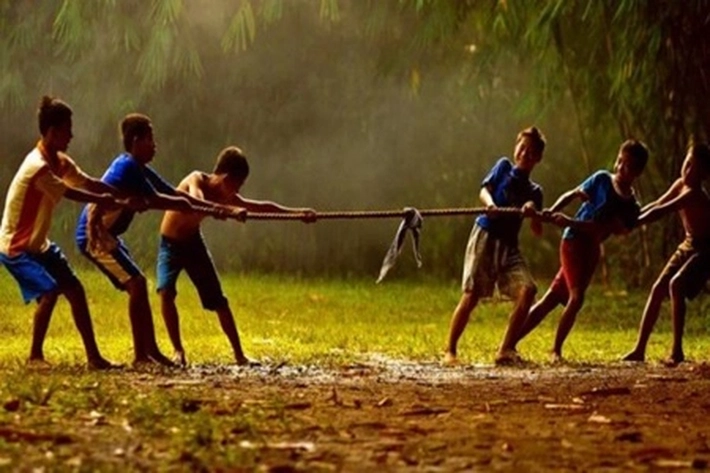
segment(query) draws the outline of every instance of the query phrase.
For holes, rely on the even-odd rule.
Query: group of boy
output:
[[[106,275],[114,286],[128,294],[128,309],[133,341],[134,365],[153,364],[172,366],[187,363],[180,335],[177,309],[175,305],[177,279],[183,269],[197,289],[203,307],[218,314],[219,322],[231,345],[236,363],[245,364],[250,362],[243,352],[234,318],[220,284],[216,269],[202,237],[200,226],[206,216],[244,221],[248,212],[299,213],[306,222],[314,222],[316,214],[312,209],[286,207],[272,202],[247,199],[238,194],[249,173],[248,161],[239,148],[229,147],[220,152],[213,173],[191,172],[175,188],[159,176],[148,164],[155,157],[156,147],[151,120],[146,115],[131,113],[119,123],[124,150],[115,158],[100,180],[87,175],[66,152],[72,137],[72,108],[61,99],[44,96],[38,110],[40,139],[36,146],[23,160],[8,189],[0,232],[0,260],[18,282],[25,302],[37,301],[29,360],[30,364],[46,365],[43,345],[53,310],[60,295],[66,296],[75,324],[82,338],[89,367],[96,369],[110,369],[117,366],[102,357],[96,342],[84,288],[60,248],[48,238],[54,208],[63,197],[87,204],[80,215],[76,231],[76,242],[81,252]],[[121,236],[128,228],[135,214],[148,209],[164,210],[157,269],[162,313],[175,353],[174,361],[162,354],[156,341],[146,279]]]
[[[134,112],[119,123],[124,150],[114,159],[100,180],[86,175],[66,152],[72,137],[72,109],[59,98],[43,97],[38,110],[39,142],[22,162],[8,189],[0,230],[0,260],[18,282],[25,302],[36,301],[29,363],[45,364],[43,345],[53,311],[60,294],[68,300],[74,321],[82,339],[90,368],[109,369],[115,366],[101,355],[96,342],[84,288],[59,247],[48,238],[53,210],[62,197],[85,204],[76,229],[76,242],[82,254],[98,267],[117,289],[127,292],[135,364],[186,365],[186,357],[180,334],[176,284],[179,275],[184,269],[196,288],[204,309],[216,312],[237,364],[250,364],[242,348],[237,327],[200,229],[205,216],[244,221],[248,212],[299,213],[305,222],[315,222],[317,215],[311,208],[294,208],[245,198],[239,193],[250,171],[243,152],[233,145],[222,150],[212,173],[193,171],[174,188],[149,166],[157,150],[150,118]],[[479,196],[487,211],[475,220],[464,258],[461,298],[452,316],[444,364],[457,364],[457,344],[479,300],[491,296],[496,288],[515,302],[496,359],[497,365],[515,364],[522,361],[516,346],[557,306],[564,305],[551,354],[553,363],[562,360],[562,347],[581,309],[601,253],[601,244],[612,235],[625,233],[674,211],[679,213],[686,236],[655,281],[645,307],[635,348],[622,359],[629,361],[644,361],[647,343],[665,297],[671,299],[673,345],[667,364],[674,365],[685,360],[682,343],[687,299],[697,296],[710,276],[710,198],[701,184],[710,173],[710,148],[703,143],[690,146],[678,178],[660,198],[641,208],[632,187],[648,162],[648,150],[642,142],[629,139],[621,144],[612,172],[600,169],[578,186],[562,194],[552,206],[544,210],[542,189],[529,176],[543,156],[547,140],[537,127],[529,127],[518,134],[512,160],[502,156],[482,181]],[[146,279],[122,238],[136,213],[150,209],[165,210],[161,224],[157,268],[157,285],[164,322],[175,353],[172,360],[162,354],[156,341]],[[560,269],[546,293],[535,303],[537,287],[519,247],[518,236],[524,219],[529,217],[533,234],[540,236],[544,221],[564,228],[560,245]],[[572,219],[560,211],[576,200],[583,202]],[[497,212],[496,208],[520,208],[519,213]]]
[[[661,197],[641,209],[632,184],[642,173],[648,160],[648,150],[641,141],[627,140],[621,144],[612,172],[599,169],[578,186],[562,194],[550,208],[542,209],[542,189],[529,178],[533,168],[542,160],[546,141],[539,129],[532,127],[518,133],[512,161],[506,157],[500,159],[481,182],[480,199],[490,211],[476,219],[467,245],[463,268],[462,295],[451,319],[448,343],[443,363],[450,366],[457,363],[457,345],[473,310],[481,299],[492,295],[495,288],[515,301],[501,345],[495,357],[496,364],[507,365],[523,362],[516,345],[541,323],[547,315],[559,305],[564,305],[551,352],[551,362],[562,361],[562,347],[580,311],[600,257],[602,244],[609,236],[628,233],[636,227],[650,223],[671,212],[679,213],[685,233],[685,239],[670,258],[654,284],[645,307],[635,348],[621,360],[644,362],[647,343],[664,299],[670,297],[672,317],[673,345],[665,364],[673,366],[685,360],[682,344],[687,299],[696,298],[710,276],[710,198],[701,184],[710,173],[710,148],[705,144],[695,144],[689,147],[678,178]],[[543,297],[535,303],[537,288],[518,246],[518,234],[524,217],[530,217],[533,234],[540,236],[543,222],[549,222],[564,228],[559,249],[560,269]],[[560,212],[575,200],[582,202],[573,218]],[[516,207],[522,210],[518,213],[495,213],[497,207]]]

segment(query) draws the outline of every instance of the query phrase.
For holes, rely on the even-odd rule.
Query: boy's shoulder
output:
[[[515,166],[512,160],[507,156],[500,156],[495,162],[493,167],[500,167],[504,168],[511,169]]]
[[[598,170],[593,172],[589,175],[588,179],[606,179],[611,180],[613,176],[613,173],[608,170],[604,169],[600,169]]]

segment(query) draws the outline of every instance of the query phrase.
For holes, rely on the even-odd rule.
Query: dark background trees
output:
[[[710,13],[708,1],[577,1],[289,0],[187,1],[183,0],[64,2],[0,1],[0,152],[5,163],[0,181],[5,190],[19,162],[36,139],[35,108],[41,94],[55,94],[67,100],[75,109],[75,139],[69,151],[87,171],[99,175],[120,148],[116,125],[125,112],[142,111],[153,117],[160,149],[153,166],[174,183],[192,169],[210,170],[221,147],[236,143],[246,151],[253,169],[243,194],[322,210],[476,206],[479,181],[498,155],[511,154],[517,130],[534,122],[548,135],[548,150],[534,177],[544,186],[548,203],[596,169],[610,166],[622,139],[633,136],[645,141],[651,149],[651,162],[637,189],[643,202],[652,199],[675,177],[689,139],[705,140],[709,129],[708,66],[710,51],[706,31]],[[397,223],[381,221],[323,222],[308,227],[294,222],[206,223],[205,232],[220,266],[226,270],[284,271],[326,275],[375,274]],[[656,267],[678,238],[676,222],[669,220],[606,245],[612,276],[632,284],[645,283],[647,265]],[[457,278],[470,218],[427,219],[422,243],[426,274]],[[523,244],[537,274],[550,275],[556,265],[558,231],[551,228],[540,242],[523,233]],[[127,238],[148,269],[153,263],[158,214],[140,216]],[[63,205],[52,235],[69,250],[78,206]],[[405,258],[399,274],[413,273],[413,265]]]

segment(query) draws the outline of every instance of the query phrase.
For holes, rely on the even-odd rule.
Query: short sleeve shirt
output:
[[[0,252],[12,257],[24,252],[41,253],[48,249],[50,243],[48,237],[54,208],[61,199],[68,186],[82,188],[85,184],[87,176],[67,154],[59,153],[54,167],[51,168],[41,143],[25,157],[11,183],[7,193],[0,231]]]
[[[116,157],[102,177],[103,182],[132,195],[150,197],[158,193],[171,195],[175,195],[176,191],[174,187],[161,178],[156,172],[147,165],[143,165],[136,160],[128,153],[123,153]],[[110,234],[117,237],[124,233],[130,225],[136,212],[126,208],[118,208],[106,212],[103,216],[103,224]],[[87,237],[88,206],[85,206],[79,218],[75,236],[77,243],[82,247],[86,242]]]
[[[527,201],[532,201],[537,210],[541,210],[543,203],[543,193],[541,187],[529,179],[529,174],[519,169],[506,157],[501,157],[494,166],[484,178],[481,185],[489,188],[495,204],[499,207],[522,207]],[[476,220],[476,224],[485,229],[492,236],[514,246],[518,245],[518,236],[522,222],[522,215],[503,215],[492,218],[482,214]]]
[[[591,221],[601,223],[608,223],[615,219],[620,219],[623,225],[628,229],[634,228],[640,212],[640,207],[635,197],[623,197],[616,192],[613,185],[613,175],[605,170],[600,170],[591,175],[578,187],[588,198],[580,207],[575,215],[575,219],[583,221]],[[576,233],[569,227],[564,230],[563,239],[573,239]]]

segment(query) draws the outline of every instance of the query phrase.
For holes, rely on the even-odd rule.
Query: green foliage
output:
[[[5,0],[0,2],[0,124],[4,156],[12,156],[14,166],[37,134],[30,125],[33,105],[43,93],[58,94],[74,105],[77,140],[71,145],[85,169],[99,175],[117,150],[116,123],[124,113],[139,110],[152,115],[161,147],[155,165],[173,183],[193,169],[209,169],[221,145],[240,143],[256,161],[248,189],[259,197],[320,208],[478,205],[474,192],[496,156],[509,153],[517,130],[534,122],[549,131],[550,150],[539,174],[548,203],[596,168],[608,166],[622,140],[632,135],[649,143],[653,157],[638,187],[645,201],[661,193],[677,171],[689,138],[706,139],[710,128],[709,80],[705,72],[709,51],[706,26],[710,13],[710,1],[698,0],[689,2],[618,0],[582,1],[547,0],[513,1],[351,0],[290,1],[284,0],[246,0],[203,3],[178,0],[33,2]],[[223,267],[327,274],[374,273],[390,236],[389,231],[363,222],[360,227],[319,224],[314,231],[250,228],[214,245],[214,252]],[[436,245],[425,261],[431,272],[448,279],[456,275],[467,224],[436,221],[424,230]],[[647,233],[651,264],[658,264],[676,241],[676,224],[666,223]],[[529,247],[529,253],[546,275],[554,270],[557,233]],[[61,234],[55,237],[69,242],[74,210],[60,210]],[[141,237],[131,248],[146,258],[154,253],[154,239]],[[154,219],[140,224],[141,235],[155,232]],[[292,249],[292,235],[309,250]],[[626,277],[648,269],[632,264]],[[239,237],[241,253],[234,251],[233,240]],[[301,252],[290,259],[272,256]],[[4,187],[11,177],[9,172],[1,176]]]

